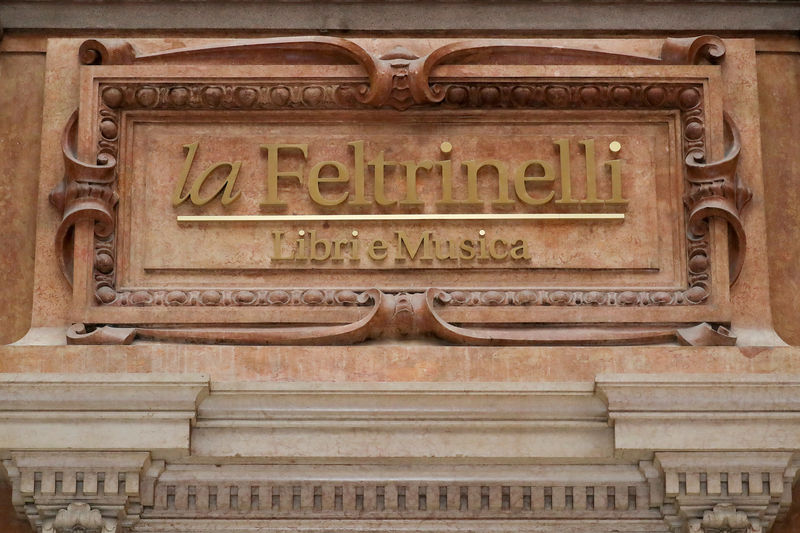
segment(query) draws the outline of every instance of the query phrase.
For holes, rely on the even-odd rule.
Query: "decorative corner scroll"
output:
[[[576,47],[566,47],[538,44],[523,41],[481,40],[462,41],[445,45],[422,57],[401,47],[379,57],[372,54],[351,40],[335,37],[286,37],[252,40],[239,40],[224,44],[176,49],[150,54],[138,54],[129,42],[118,40],[87,40],[80,47],[79,56],[81,63],[87,65],[149,63],[177,63],[200,60],[213,63],[218,61],[263,64],[286,62],[281,53],[292,52],[293,62],[315,62],[325,64],[359,64],[366,72],[369,83],[361,87],[355,97],[360,103],[375,107],[392,107],[401,111],[411,106],[439,103],[445,98],[445,92],[430,80],[433,70],[440,65],[474,64],[491,57],[491,64],[523,65],[550,64],[626,65],[671,64],[696,64],[703,60],[716,63],[724,59],[725,47],[721,39],[710,34],[697,37],[666,39],[663,44],[660,57],[655,57]]]
[[[96,165],[88,164],[78,160],[75,145],[75,138],[77,134],[78,112],[74,111],[64,129],[62,140],[62,148],[65,170],[64,179],[50,193],[49,200],[63,215],[56,233],[55,243],[60,267],[65,277],[71,285],[73,280],[72,255],[67,238],[73,227],[80,221],[89,220],[95,222],[94,231],[98,237],[107,237],[113,233],[115,225],[115,217],[114,208],[118,200],[118,196],[111,186],[115,179],[116,158],[106,153],[99,154]]]
[[[694,186],[684,196],[684,202],[689,212],[687,227],[687,235],[690,240],[697,241],[705,238],[708,231],[708,218],[719,217],[725,220],[733,231],[733,241],[729,249],[730,284],[733,285],[741,272],[746,251],[746,236],[741,217],[742,210],[752,198],[752,190],[741,182],[737,170],[741,146],[738,129],[726,112],[723,119],[727,144],[725,155],[721,160],[711,163],[704,163],[705,153],[699,150],[689,152],[686,157],[687,180]]]
[[[121,65],[132,64],[137,57],[137,53],[133,46],[127,41],[115,39],[105,39],[101,40],[91,39],[83,42],[79,49],[79,60],[82,65],[91,65],[110,64]]]
[[[137,333],[134,328],[127,328],[107,326],[103,326],[88,330],[84,324],[72,324],[67,330],[66,336],[68,345],[124,345],[131,344]]]
[[[693,326],[676,330],[676,338],[680,344],[686,346],[736,346],[737,338],[727,327],[720,325],[713,326],[704,322]]]
[[[724,44],[721,38],[713,35],[702,35],[702,36],[683,38],[666,38],[662,46],[661,53],[661,59],[664,63],[671,64],[698,64],[703,60],[713,64],[721,62],[724,58],[726,51]]]

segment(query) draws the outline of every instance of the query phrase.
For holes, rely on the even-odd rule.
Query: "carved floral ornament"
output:
[[[587,329],[576,339],[574,332],[557,328],[463,328],[445,322],[436,311],[437,306],[513,306],[517,305],[580,306],[683,306],[704,304],[710,293],[709,218],[720,217],[731,227],[734,242],[730,249],[730,283],[734,283],[743,265],[746,241],[740,215],[751,194],[736,174],[740,146],[738,133],[731,119],[725,116],[726,156],[718,162],[706,162],[703,86],[689,83],[536,82],[430,81],[435,66],[450,64],[508,64],[676,65],[720,61],[726,48],[718,37],[665,39],[659,58],[585,49],[544,46],[521,41],[476,40],[448,44],[421,58],[401,47],[377,57],[349,40],[329,37],[299,37],[244,41],[142,55],[129,42],[86,40],[80,48],[80,61],[87,65],[179,64],[198,60],[210,65],[244,61],[267,64],[285,62],[289,51],[293,62],[355,64],[364,68],[369,83],[348,82],[232,84],[137,82],[111,83],[101,87],[97,127],[100,134],[95,165],[83,163],[76,157],[77,111],[67,124],[62,142],[66,175],[49,199],[63,214],[56,236],[57,253],[64,276],[72,282],[71,232],[79,221],[95,222],[94,295],[99,306],[185,306],[356,305],[373,307],[359,322],[340,326],[231,329],[218,328],[87,328],[79,324],[71,329],[67,339],[73,343],[131,342],[136,337],[180,341],[284,344],[305,343],[351,343],[379,337],[390,338],[430,335],[458,344],[651,343],[677,339],[688,344],[734,344],[736,339],[724,326],[703,324],[680,330],[668,327],[617,329],[611,332]],[[451,108],[503,108],[598,109],[630,107],[679,110],[686,169],[686,183],[688,287],[675,291],[495,289],[383,293],[379,290],[357,291],[342,289],[117,289],[115,235],[117,194],[115,187],[122,109],[304,109],[391,108],[398,110],[432,106]]]
[[[99,510],[93,509],[87,503],[79,502],[77,503],[70,503],[66,509],[59,510],[54,519],[50,519],[45,522],[42,527],[42,533],[116,533],[117,529],[117,524],[116,520],[103,518]]]
[[[763,529],[760,520],[756,518],[750,519],[745,512],[737,511],[733,504],[727,503],[716,505],[713,510],[705,511],[702,519],[690,519],[688,522],[688,533],[762,533]]]

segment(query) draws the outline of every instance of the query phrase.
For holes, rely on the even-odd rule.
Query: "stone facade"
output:
[[[800,158],[796,149],[800,52],[798,2],[671,2],[656,5],[506,2],[489,7],[475,2],[273,2],[94,3],[53,1],[0,4],[0,202],[9,230],[2,237],[0,369],[0,531],[48,533],[287,532],[470,532],[785,533],[798,530],[800,447],[800,330],[797,320]],[[500,138],[514,119],[517,135],[541,112],[551,126],[569,113],[583,124],[618,121],[622,116],[669,125],[625,132],[639,148],[670,131],[669,162],[652,164],[682,177],[654,193],[652,235],[633,231],[604,252],[567,275],[553,269],[552,282],[504,264],[484,276],[479,267],[461,273],[459,289],[447,289],[443,271],[315,269],[281,272],[265,287],[239,286],[247,269],[199,264],[160,272],[127,247],[191,256],[190,242],[168,241],[172,225],[151,230],[159,211],[130,211],[136,200],[124,172],[143,164],[124,118],[133,115],[148,124],[177,124],[193,110],[242,138],[260,120],[302,111],[356,135],[364,117],[390,117],[414,147],[413,124],[436,108],[481,122],[485,138]],[[150,145],[149,160],[168,161],[172,152]],[[309,138],[319,144],[336,137],[332,127]],[[638,245],[622,274],[612,266]],[[499,157],[515,158],[514,146],[497,144]],[[627,229],[643,215],[632,206]],[[145,189],[166,188],[148,175]]]

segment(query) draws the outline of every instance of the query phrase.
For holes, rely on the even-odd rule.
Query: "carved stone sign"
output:
[[[64,273],[73,283],[75,307],[71,343],[130,342],[133,338],[230,343],[349,343],[377,337],[433,335],[450,342],[516,344],[685,342],[731,343],[728,287],[740,270],[745,241],[738,215],[750,195],[735,177],[739,146],[735,126],[723,119],[718,68],[695,63],[721,58],[725,50],[717,38],[666,39],[659,58],[510,41],[472,41],[446,45],[421,58],[400,47],[375,56],[353,42],[337,38],[291,38],[245,41],[142,55],[125,42],[87,41],[82,48],[82,105],[64,132],[65,181],[50,198],[65,213],[56,238]]]

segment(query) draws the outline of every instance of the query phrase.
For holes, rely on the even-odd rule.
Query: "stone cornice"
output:
[[[622,374],[597,376],[597,392],[607,401],[609,422],[614,428],[616,455],[631,457],[654,450],[691,451],[700,450],[713,451],[779,450],[796,449],[800,439],[800,376],[779,374],[734,376],[716,375],[655,375]]]
[[[325,457],[338,460],[360,457],[408,457],[421,455],[432,458],[461,457],[493,459],[567,456],[603,457],[612,452],[611,432],[606,423],[605,407],[594,395],[591,384],[570,383],[539,385],[496,383],[462,384],[322,384],[231,383],[214,385],[208,399],[201,404],[193,432],[192,452],[200,455],[268,457],[272,460],[286,459],[289,451],[297,457]],[[335,448],[326,443],[325,435],[336,439]],[[237,438],[229,438],[232,430]]]
[[[572,0],[558,2],[508,1],[487,3],[476,0],[396,2],[369,0],[350,2],[275,2],[203,0],[160,2],[116,2],[112,4],[69,0],[8,1],[0,5],[0,18],[7,29],[68,30],[216,30],[231,29],[269,31],[598,31],[798,31],[800,18],[800,3],[793,1],[773,2],[769,1],[731,2],[720,1],[694,2],[684,0],[644,3],[621,0],[601,3]]]
[[[208,394],[208,379],[203,375],[91,374],[79,375],[57,374],[1,374],[0,382],[0,453],[4,450],[80,449],[85,450],[141,450],[167,456],[188,454],[191,427],[198,403]]]
[[[800,375],[779,374],[600,374],[596,379],[598,393],[605,399],[610,410],[623,412],[630,411],[640,412],[653,411],[670,412],[693,411],[716,412],[766,411],[785,412],[800,411]]]

